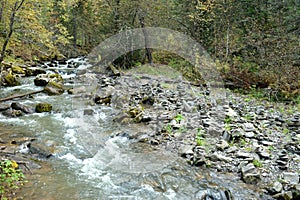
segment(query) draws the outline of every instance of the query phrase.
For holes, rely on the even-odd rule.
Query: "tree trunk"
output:
[[[147,31],[146,31],[144,23],[144,18],[142,15],[139,19],[141,26],[142,27],[145,40],[145,48],[149,64],[152,65],[153,65],[153,62],[151,50],[151,49],[147,47],[149,47],[149,43]]]

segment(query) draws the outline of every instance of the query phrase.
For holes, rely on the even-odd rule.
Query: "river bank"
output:
[[[83,165],[82,171],[91,157],[96,161],[113,168],[126,174],[138,173],[147,174],[158,171],[175,162],[189,164],[189,170],[184,167],[177,172],[195,170],[199,177],[192,176],[191,183],[195,180],[202,182],[210,178],[220,188],[215,191],[205,189],[195,190],[185,198],[238,199],[299,199],[300,143],[300,132],[299,111],[297,106],[276,104],[268,102],[262,102],[243,96],[234,94],[226,90],[226,102],[221,104],[211,101],[210,96],[211,88],[190,83],[181,79],[174,70],[154,68],[155,74],[135,69],[119,73],[113,69],[99,73],[88,72],[84,67],[85,62],[75,62],[47,63],[41,67],[52,74],[59,73],[63,78],[63,88],[67,89],[60,96],[49,96],[43,93],[36,94],[33,99],[20,101],[21,105],[28,109],[18,109],[9,102],[1,103],[2,122],[12,120],[4,125],[1,137],[2,142],[1,155],[16,160],[21,157],[31,171],[39,167],[37,162],[64,162],[70,158],[71,148],[79,149],[76,145],[80,142],[83,153],[72,153],[76,165]],[[169,186],[166,179],[161,182],[155,179],[150,185],[156,191],[167,192],[170,187],[175,191],[175,197],[184,199],[184,194],[179,194],[181,190],[180,186],[174,188]],[[34,134],[25,133],[19,123],[20,130],[18,135],[15,129],[17,119],[33,121],[30,129],[39,132]],[[46,102],[52,104],[53,110],[49,113],[35,113],[36,104]],[[34,77],[25,81],[30,89],[40,90],[42,86],[34,86]],[[54,135],[50,137],[55,131],[61,132],[59,136],[66,140],[61,143]],[[74,115],[80,116],[78,120],[68,124]],[[143,160],[137,169],[133,164],[139,159]],[[130,145],[130,151],[118,151],[125,146]],[[7,109],[13,113],[19,111],[20,115],[7,115]],[[209,176],[200,173],[208,170]],[[20,135],[30,136],[35,135],[35,137],[20,137]],[[75,138],[77,132],[84,133]],[[98,133],[100,126],[105,129]],[[172,74],[172,78],[162,74]],[[14,91],[6,91],[7,96]],[[14,124],[11,132],[9,124]],[[125,163],[127,158],[132,164]],[[40,137],[46,137],[42,143]],[[139,153],[132,155],[132,150]],[[32,113],[23,112],[29,109]],[[206,187],[212,187],[210,182]],[[65,146],[67,142],[68,146],[66,151]],[[73,128],[77,122],[78,127]],[[24,165],[24,171],[28,170]]]

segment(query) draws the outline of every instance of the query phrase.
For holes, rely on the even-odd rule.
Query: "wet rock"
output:
[[[53,151],[52,147],[49,147],[41,144],[35,143],[30,143],[32,144],[28,145],[30,150],[30,154],[34,154],[39,158],[45,159],[49,158],[53,155]]]
[[[284,172],[283,175],[283,179],[287,182],[291,184],[296,185],[299,183],[299,175],[298,173],[288,172]]]
[[[14,102],[11,104],[11,108],[15,110],[20,110],[26,114],[32,114],[34,111],[30,108],[26,106],[21,104],[21,103]]]
[[[96,112],[92,109],[85,109],[84,111],[84,115],[94,115]]]
[[[260,176],[255,167],[252,163],[251,163],[247,164],[248,165],[242,167],[241,170],[242,175],[242,179],[245,183],[252,184],[257,184],[260,180],[261,179]]]
[[[0,112],[10,109],[10,105],[0,104]]]
[[[46,112],[51,112],[52,110],[52,105],[48,103],[40,103],[36,105],[35,111],[39,113]]]
[[[38,67],[27,67],[26,69],[25,67],[26,76],[36,76],[40,74],[46,74],[46,71]]]
[[[61,83],[53,82],[55,81],[50,81],[46,86],[44,89],[44,92],[48,94],[49,95],[60,95],[64,93],[64,89],[62,84]]]
[[[86,87],[82,86],[80,87],[70,89],[67,91],[69,95],[70,94],[79,94],[87,92],[86,91]]]
[[[4,111],[3,110],[2,114],[7,117],[18,117],[23,116],[23,112],[20,110],[9,109]]]
[[[49,83],[52,82],[61,84],[63,83],[63,79],[61,75],[57,74],[39,74],[34,80],[34,84],[37,86],[45,86]]]

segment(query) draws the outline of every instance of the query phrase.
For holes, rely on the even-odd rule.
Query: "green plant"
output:
[[[257,159],[253,160],[253,165],[256,167],[262,167],[263,166],[261,161],[259,160],[255,160]]]
[[[18,164],[14,161],[8,160],[4,160],[0,162],[0,196],[2,200],[8,199],[8,197],[12,196],[13,192],[25,183],[25,177],[21,170],[18,168]]]
[[[274,151],[276,149],[272,146],[268,146],[268,150],[270,151]]]
[[[172,135],[173,133],[173,129],[171,125],[169,124],[166,126],[166,130],[169,135]]]
[[[245,140],[243,139],[241,139],[240,142],[240,146],[245,146],[247,144]]]
[[[182,114],[177,114],[174,119],[175,119],[177,123],[180,123],[184,118]]]
[[[232,122],[232,118],[230,116],[226,116],[224,120],[225,125],[226,124],[230,124]]]
[[[205,144],[204,133],[205,135],[205,130],[201,128],[198,128],[196,136],[196,142],[198,146],[204,146]]]
[[[282,131],[282,133],[286,135],[287,134],[289,133],[289,129],[288,128],[284,128]]]

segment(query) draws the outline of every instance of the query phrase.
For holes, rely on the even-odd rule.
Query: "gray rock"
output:
[[[242,167],[241,169],[242,175],[242,179],[245,183],[252,184],[257,184],[260,180],[261,179],[260,176],[255,167],[252,163],[250,163],[247,165]]]
[[[299,175],[298,173],[288,172],[284,172],[283,175],[283,179],[289,183],[295,185],[299,183]]]
[[[276,181],[277,182],[274,182],[272,187],[273,191],[275,191],[277,193],[281,192],[283,188],[283,186],[280,182]]]
[[[25,113],[28,114],[32,114],[34,111],[30,108],[26,106],[16,102],[14,102],[11,104],[11,108],[16,110],[20,110]]]
[[[244,131],[248,132],[252,132],[255,131],[255,128],[253,124],[251,123],[244,123],[243,126]]]
[[[244,136],[245,134],[245,137],[250,138],[254,138],[255,134],[255,133],[251,131],[252,132],[245,132]]]
[[[85,93],[87,90],[85,86],[83,86],[79,87],[70,89],[67,91],[69,95],[70,94],[78,94]]]
[[[229,146],[228,142],[224,140],[220,140],[216,145],[217,148],[221,150],[223,150],[229,147]]]
[[[227,157],[217,153],[216,151],[215,153],[210,156],[210,159],[213,161],[221,161],[228,162],[232,162],[233,159],[231,157]]]
[[[194,150],[194,146],[190,145],[186,145],[182,146],[179,150],[179,152],[180,156],[185,157],[187,156],[185,155],[193,155],[194,153],[193,148]]]

